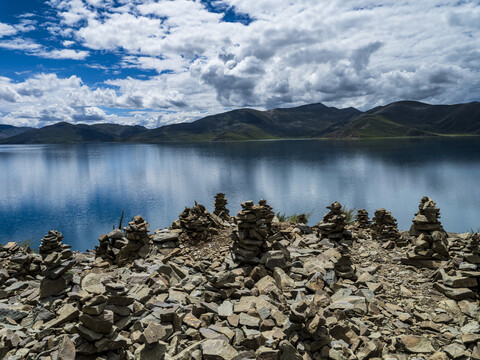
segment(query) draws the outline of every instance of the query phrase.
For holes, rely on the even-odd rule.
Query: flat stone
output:
[[[92,316],[84,313],[79,316],[79,321],[83,324],[88,328],[96,332],[104,334],[108,334],[111,332],[114,321],[114,316],[113,312],[109,310],[104,310],[101,315],[96,316]]]
[[[167,344],[163,342],[158,342],[152,346],[148,346],[148,347],[144,344],[138,347],[135,353],[135,359],[140,360],[157,360],[164,359],[165,355],[167,351]]]
[[[105,288],[103,284],[102,283],[101,278],[99,274],[91,273],[90,273],[84,277],[81,284],[83,290],[84,290],[91,293],[97,294],[101,294],[105,293]]]
[[[224,301],[218,308],[218,315],[221,317],[225,318],[233,314],[233,306],[232,302],[228,301]]]
[[[244,326],[258,328],[260,321],[260,319],[252,316],[245,313],[240,313],[240,317],[239,321],[241,325],[246,325]]]
[[[58,359],[67,360],[75,360],[76,354],[75,345],[71,339],[68,336],[64,335],[61,339],[59,343],[58,349],[58,353],[57,357]]]
[[[453,343],[443,348],[443,351],[447,353],[451,358],[456,359],[463,357],[465,354],[466,349],[464,346],[457,343]]]
[[[399,337],[400,341],[407,351],[411,353],[430,353],[435,351],[431,343],[431,340],[425,337],[413,335],[401,335]]]
[[[230,360],[239,354],[236,349],[231,346],[228,342],[221,340],[206,340],[201,346],[204,360]]]

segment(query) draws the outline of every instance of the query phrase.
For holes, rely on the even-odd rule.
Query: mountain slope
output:
[[[373,109],[351,119],[340,128],[333,128],[327,129],[328,136],[338,138],[408,136],[466,135],[480,135],[480,102],[451,105],[431,105],[423,103],[410,101],[402,101]]]
[[[33,129],[34,128],[26,127],[17,127],[10,125],[1,125],[0,123],[0,139],[3,139],[11,137],[22,133]]]
[[[239,109],[220,114],[208,116],[194,122],[164,126],[131,137],[127,141],[138,142],[146,142],[151,143],[169,141],[214,141],[237,140],[250,140],[284,138],[308,138],[320,136],[325,129],[336,123],[343,122],[355,115],[362,113],[354,108],[342,109],[328,107],[322,104],[313,104],[294,108],[276,109],[265,111],[261,111],[250,109]]]
[[[29,131],[1,140],[0,143],[5,144],[25,144],[48,143],[72,143],[95,142],[114,142],[121,141],[126,138],[148,130],[140,126],[128,126],[113,124],[75,125],[64,122],[55,124],[38,129],[33,129]]]
[[[74,125],[64,122],[38,129],[31,129],[7,138],[0,139],[0,144],[55,143],[114,142],[157,143],[164,142],[227,141],[296,138],[358,138],[431,136],[454,135],[480,135],[480,102],[451,105],[432,105],[411,101],[401,101],[362,112],[353,108],[340,109],[319,104],[313,104],[292,108],[281,108],[265,111],[249,109],[240,109],[209,116],[190,123],[169,125],[150,130],[140,126],[125,126],[114,124]],[[7,126],[7,131],[21,131],[11,129]]]

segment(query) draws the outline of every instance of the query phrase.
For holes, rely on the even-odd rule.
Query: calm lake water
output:
[[[427,195],[433,198],[441,209],[443,224],[447,231],[464,232],[480,227],[480,139],[474,138],[356,141],[276,141],[228,143],[141,145],[121,144],[55,145],[26,145],[0,146],[0,243],[33,239],[37,242],[52,228],[64,233],[65,241],[78,251],[95,247],[99,234],[108,232],[118,223],[123,209],[127,220],[140,213],[151,225],[150,229],[170,226],[185,206],[192,206],[195,199],[211,210],[215,193],[224,192],[228,198],[231,214],[237,214],[241,201],[265,198],[276,212],[289,213],[314,211],[309,224],[317,223],[326,211],[325,207],[336,200],[350,207],[366,208],[372,216],[375,209],[385,206],[397,218],[401,229],[408,229],[421,197]]]

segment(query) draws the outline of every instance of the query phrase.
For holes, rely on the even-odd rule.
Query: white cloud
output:
[[[3,23],[0,22],[0,39],[1,37],[10,36],[16,34],[18,30],[13,26]]]
[[[23,38],[4,38],[16,34],[20,28],[0,23],[0,48],[22,50],[28,54],[55,59],[84,59],[91,54],[113,53],[121,60],[112,67],[97,60],[89,68],[110,70],[111,78],[103,84],[88,87],[76,76],[62,80],[53,75],[41,75],[43,81],[55,83],[58,89],[48,90],[53,103],[65,104],[59,107],[60,115],[72,121],[96,116],[111,119],[104,107],[132,110],[113,119],[119,122],[133,121],[154,126],[158,124],[192,120],[203,115],[241,106],[267,107],[290,106],[322,101],[335,106],[354,106],[363,109],[402,99],[412,99],[435,103],[450,103],[477,100],[480,80],[479,43],[480,5],[474,2],[442,1],[401,2],[390,0],[336,0],[325,2],[305,0],[217,0],[213,4],[219,8],[234,10],[253,20],[248,25],[223,21],[223,14],[210,12],[199,0],[137,0],[133,1],[91,0],[50,0],[49,4],[56,10],[59,21],[48,24],[48,30],[65,48],[53,49]],[[33,117],[23,117],[15,105],[27,102],[32,109],[43,108],[45,89],[34,84],[39,76],[15,84],[8,80],[0,90],[0,109],[12,122],[17,115],[24,121]],[[123,75],[133,68],[157,72],[155,76],[134,78]],[[82,44],[84,50],[64,49],[75,44]],[[85,109],[100,109],[105,116],[94,111]],[[23,22],[24,30],[33,24]],[[35,119],[46,119],[37,113]]]
[[[62,49],[60,50],[56,50],[41,52],[37,53],[36,55],[41,57],[55,59],[63,59],[82,60],[86,58],[89,54],[89,52],[87,51],[79,51],[71,49]]]

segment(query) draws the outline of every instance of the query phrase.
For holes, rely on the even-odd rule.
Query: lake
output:
[[[149,145],[126,144],[24,145],[0,146],[0,243],[32,239],[37,243],[51,229],[57,229],[65,235],[65,242],[77,250],[93,249],[98,242],[98,236],[118,225],[122,210],[126,210],[124,224],[139,213],[151,224],[150,230],[170,226],[185,206],[192,206],[195,200],[212,210],[214,197],[217,192],[225,192],[231,214],[236,215],[242,201],[265,198],[275,211],[288,214],[313,211],[309,224],[316,224],[327,211],[325,207],[336,200],[349,207],[366,208],[372,217],[375,209],[385,207],[398,219],[400,229],[408,229],[421,197],[427,195],[433,198],[441,209],[443,225],[447,231],[464,232],[480,227],[480,138],[444,138],[431,139],[356,141],[263,141],[253,142]]]

